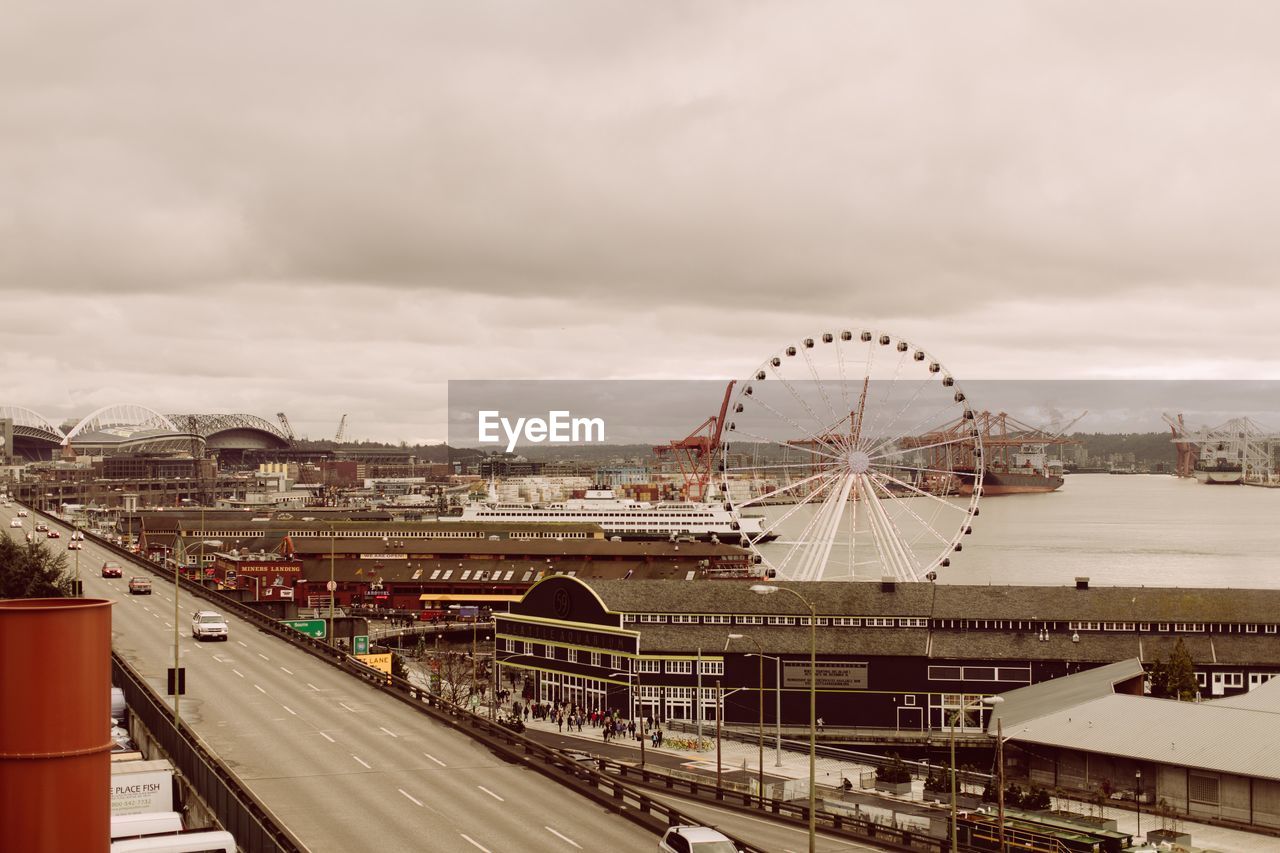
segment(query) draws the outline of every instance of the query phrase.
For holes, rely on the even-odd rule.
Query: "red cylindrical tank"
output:
[[[110,739],[111,602],[105,599],[63,599],[0,600],[0,848],[28,853],[62,853],[66,851],[108,853],[110,845]]]

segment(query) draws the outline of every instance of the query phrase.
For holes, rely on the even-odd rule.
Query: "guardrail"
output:
[[[175,726],[172,713],[164,701],[124,659],[112,652],[112,681],[122,689],[129,711],[167,754],[174,765],[207,804],[224,828],[236,838],[238,846],[247,850],[268,853],[303,853],[307,848],[286,829],[276,822],[269,809],[240,784],[236,776],[218,757],[207,750],[185,724]]]
[[[772,819],[808,827],[808,802],[794,802],[761,797],[748,792],[717,786],[682,773],[647,767],[596,756],[601,771],[649,788],[660,788],[714,805],[748,813],[765,813]],[[874,841],[882,846],[903,850],[944,852],[948,847],[945,840],[894,826],[876,822],[870,818],[825,811],[819,808],[816,819],[817,825],[822,831],[857,841]]]
[[[611,811],[658,835],[669,825],[698,824],[702,821],[644,793],[597,769],[589,768],[560,750],[536,742],[407,681],[363,664],[344,652],[287,627],[236,600],[184,578],[178,578],[183,588],[242,618],[270,634],[296,646],[409,705],[425,715],[470,737],[507,759],[524,764]],[[130,564],[171,583],[174,575],[146,559],[91,532],[85,534]],[[236,783],[229,770],[216,763],[230,777],[223,780],[233,785],[255,803],[273,827],[269,810]],[[724,832],[743,853],[766,853],[765,849]],[[256,847],[247,845],[251,850],[300,850],[304,848]],[[65,526],[65,522],[49,513],[31,508],[43,516]],[[181,750],[175,730],[168,737]],[[218,762],[211,754],[203,752],[209,762]],[[192,764],[192,769],[197,775],[201,768]],[[169,744],[157,737],[166,750]],[[227,830],[235,834],[237,830],[228,825]]]

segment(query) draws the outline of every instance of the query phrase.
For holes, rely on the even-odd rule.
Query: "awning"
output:
[[[440,602],[459,601],[467,602],[478,601],[509,602],[517,602],[522,599],[522,595],[516,594],[509,595],[493,594],[446,594],[420,594],[420,601],[436,601]]]

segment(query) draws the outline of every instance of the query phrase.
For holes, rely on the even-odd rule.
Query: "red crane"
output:
[[[670,461],[674,459],[680,478],[680,494],[683,499],[695,501],[705,500],[715,465],[715,457],[721,446],[721,437],[735,381],[730,381],[727,386],[718,415],[708,417],[685,438],[651,448],[658,459],[659,467],[670,470]]]

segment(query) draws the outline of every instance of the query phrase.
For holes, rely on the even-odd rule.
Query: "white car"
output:
[[[731,840],[721,833],[709,827],[681,825],[669,827],[659,843],[658,850],[662,853],[739,853],[738,848]]]
[[[214,611],[199,611],[192,616],[192,637],[198,640],[212,639],[226,641],[229,633],[228,626],[224,617]]]
[[[20,509],[16,512],[18,517],[28,517],[28,511],[24,509]]]
[[[22,528],[22,523],[18,518],[14,518],[10,520],[10,528]]]

